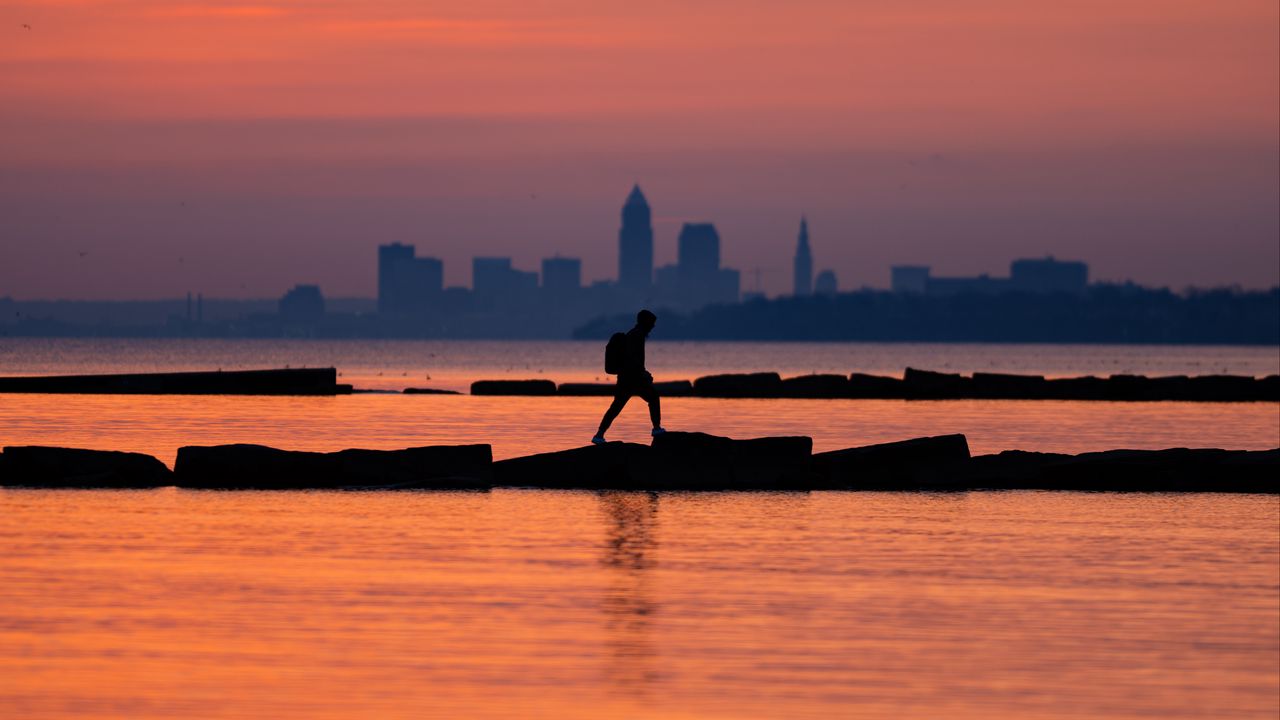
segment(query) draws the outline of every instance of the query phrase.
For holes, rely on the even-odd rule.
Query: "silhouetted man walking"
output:
[[[647,402],[653,427],[651,435],[656,436],[666,432],[661,426],[660,400],[653,383],[652,375],[645,369],[645,343],[648,335],[656,323],[656,315],[648,310],[641,310],[637,315],[636,325],[625,334],[625,347],[622,357],[613,402],[607,410],[592,441],[595,445],[605,443],[605,434],[613,421],[619,414],[632,396],[639,396]]]

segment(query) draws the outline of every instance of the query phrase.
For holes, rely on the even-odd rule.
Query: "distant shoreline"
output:
[[[841,343],[846,342],[917,343],[1280,347],[1280,287],[1260,291],[1232,289],[1190,290],[1184,293],[1127,285],[1094,285],[1082,294],[1014,292],[936,295],[866,290],[830,295],[752,299],[744,302],[710,305],[694,310],[650,306],[659,317],[654,340]],[[369,298],[329,300],[317,314],[301,317],[279,312],[270,301],[199,300],[194,307],[185,301],[141,302],[34,302],[0,298],[0,337],[135,338],[533,340],[602,340],[632,324],[636,310],[597,304],[557,310],[530,304],[466,307],[428,306],[415,313],[380,315]],[[595,316],[584,324],[572,319]]]

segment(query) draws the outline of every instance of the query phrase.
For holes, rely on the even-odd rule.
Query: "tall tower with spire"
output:
[[[619,234],[619,263],[618,282],[622,288],[647,292],[651,288],[653,271],[653,233],[650,207],[637,183],[627,198],[622,209],[622,222]]]
[[[809,242],[807,220],[802,216],[798,239],[798,245],[794,261],[794,296],[811,296],[813,289],[813,264]]]

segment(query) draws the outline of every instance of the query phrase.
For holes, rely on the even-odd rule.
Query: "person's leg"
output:
[[[652,384],[649,384],[640,394],[643,399],[648,403],[650,417],[652,424],[655,429],[661,427],[661,419],[660,398]]]
[[[630,395],[619,393],[615,397],[603,417],[596,436],[602,437],[622,410],[629,400]]]

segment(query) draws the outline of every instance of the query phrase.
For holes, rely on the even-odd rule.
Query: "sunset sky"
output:
[[[615,276],[620,206],[635,181],[654,205],[657,263],[672,262],[680,222],[713,221],[722,233],[724,263],[744,270],[743,288],[786,291],[799,216],[808,215],[816,267],[836,270],[843,288],[888,285],[890,264],[927,263],[938,274],[1006,274],[1012,257],[1051,255],[1090,262],[1094,278],[1170,286],[1280,283],[1280,14],[1276,0],[1081,0],[1053,3],[1018,0],[654,0],[628,3],[609,0],[331,0],[185,3],[175,0],[0,2],[0,298],[160,298],[198,291],[213,297],[276,297],[296,282],[318,282],[328,296],[373,296],[376,245],[399,240],[445,260],[448,284],[469,284],[471,255],[511,255],[526,270],[553,253],[583,257],[587,280]]]

